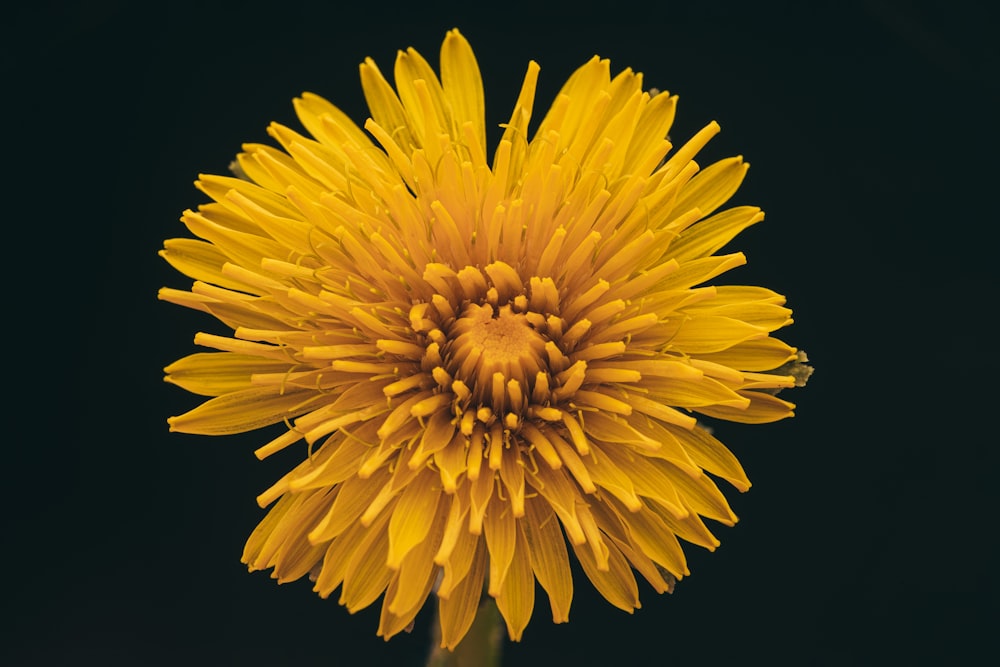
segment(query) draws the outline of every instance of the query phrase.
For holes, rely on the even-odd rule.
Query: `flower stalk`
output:
[[[439,623],[434,623],[432,630],[433,647],[427,662],[427,667],[500,667],[502,654],[504,635],[503,619],[492,597],[484,594],[472,625],[463,640],[451,651],[441,646],[441,632]]]

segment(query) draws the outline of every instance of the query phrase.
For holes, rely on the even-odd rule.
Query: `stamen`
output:
[[[503,443],[503,429],[499,423],[495,422],[492,426],[489,435],[489,468],[494,471],[500,470],[502,461]]]
[[[460,426],[460,430],[463,435],[468,436],[472,435],[475,422],[475,413],[471,410],[466,410],[462,415]]]

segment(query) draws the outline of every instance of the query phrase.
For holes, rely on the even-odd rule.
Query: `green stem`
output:
[[[427,662],[427,667],[499,667],[503,644],[504,626],[502,618],[493,599],[487,595],[484,595],[470,630],[453,652],[441,647],[440,626],[436,618],[433,627],[433,646]]]

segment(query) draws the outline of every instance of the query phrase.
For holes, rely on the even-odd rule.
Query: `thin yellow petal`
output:
[[[435,149],[438,134],[450,126],[443,103],[443,93],[437,76],[424,58],[412,48],[405,51],[399,51],[395,62],[394,77],[400,101],[412,121],[410,127],[416,137],[420,137],[425,149]]]
[[[344,576],[353,554],[368,529],[359,523],[352,523],[344,533],[330,542],[323,559],[313,590],[318,593],[321,598],[328,598],[336,588],[342,584]]]
[[[695,176],[682,191],[675,205],[678,212],[696,208],[704,215],[709,215],[730,198],[740,186],[749,167],[749,163],[744,163],[741,156],[722,160],[706,168]]]
[[[707,218],[684,231],[670,246],[668,256],[678,261],[687,261],[711,255],[720,249],[740,232],[764,219],[764,213],[757,207],[743,206],[729,209]]]
[[[289,363],[240,354],[222,352],[218,353],[196,353],[183,358],[167,366],[164,370],[167,374],[164,379],[193,393],[208,396],[218,396],[251,387],[251,376],[257,373],[274,373],[286,371],[289,367]]]
[[[511,562],[496,600],[497,606],[506,623],[510,638],[514,641],[520,641],[524,629],[529,622],[534,605],[535,580],[533,575],[527,546],[523,533],[517,530],[516,541]]]
[[[247,292],[255,291],[251,286],[223,274],[222,267],[230,259],[213,244],[193,239],[169,239],[164,242],[164,249],[158,253],[178,271],[189,277],[227,288]]]
[[[205,435],[225,435],[244,432],[264,427],[293,418],[307,410],[306,406],[315,396],[312,392],[299,390],[282,393],[275,387],[252,387],[219,396],[208,401],[188,412],[168,419],[171,431]]]
[[[495,597],[499,594],[514,555],[516,543],[516,521],[508,504],[501,501],[498,496],[494,496],[491,501],[489,509],[486,513],[484,523],[484,532],[490,558],[489,571],[489,594]]]
[[[459,128],[466,122],[470,122],[475,136],[480,145],[480,152],[485,153],[486,142],[485,119],[485,100],[482,79],[476,58],[467,40],[456,30],[451,30],[447,34],[441,48],[441,79],[445,99],[452,109],[454,121]]]
[[[353,613],[370,605],[383,593],[396,572],[385,565],[389,547],[388,535],[384,523],[376,521],[358,543],[345,572],[343,586],[339,602]]]
[[[609,568],[603,571],[599,569],[596,561],[590,549],[585,546],[574,545],[574,551],[585,573],[598,591],[614,606],[631,614],[635,609],[640,607],[638,596],[638,587],[627,561],[616,546],[612,545],[609,552]]]
[[[733,318],[717,316],[697,316],[684,321],[670,343],[671,348],[684,351],[688,354],[705,354],[718,352],[747,341],[766,337],[767,333],[764,329]]]
[[[678,97],[665,92],[661,92],[650,99],[643,110],[632,136],[623,166],[623,170],[627,173],[632,170],[657,143],[665,139],[674,121]]]
[[[741,409],[721,405],[698,407],[697,411],[709,416],[736,422],[752,424],[769,423],[794,416],[794,404],[770,394],[754,391],[744,391],[739,393],[750,401],[748,407]]]
[[[387,469],[382,469],[366,480],[351,476],[338,487],[339,492],[329,511],[315,526],[309,534],[309,539],[314,543],[326,542],[346,531],[349,527],[359,521],[361,516],[388,481],[390,474]]]
[[[443,576],[437,590],[438,597],[442,599],[450,598],[461,586],[467,575],[474,564],[474,559],[478,549],[485,550],[484,538],[462,529],[458,535],[454,546],[448,554],[443,564]]]
[[[698,380],[648,378],[644,384],[644,388],[648,389],[650,397],[667,405],[671,405],[683,408],[692,408],[707,405],[720,405],[743,408],[749,405],[749,400],[731,389],[721,382],[709,377],[704,377]]]
[[[373,60],[368,57],[359,67],[362,87],[367,104],[374,120],[405,149],[411,150],[420,146],[410,131],[410,123],[406,112],[396,93],[386,80]]]
[[[726,349],[710,353],[702,353],[695,355],[699,358],[743,371],[766,371],[774,369],[796,358],[796,349],[773,337],[750,339],[736,344]]]
[[[618,498],[633,511],[641,508],[642,502],[636,493],[632,481],[627,474],[606,455],[604,450],[595,443],[591,445],[593,450],[592,455],[584,460],[589,473],[595,484],[605,489],[612,495]],[[607,449],[613,449],[615,445],[608,445]]]
[[[573,596],[573,584],[569,560],[564,537],[554,512],[545,505],[544,501],[533,498],[527,502],[525,519],[517,523],[523,532],[531,560],[531,567],[539,583],[548,595],[554,623],[568,622],[570,608]]]
[[[370,139],[359,129],[354,121],[345,113],[337,107],[322,97],[312,93],[306,92],[293,101],[298,118],[309,132],[320,141],[324,141],[335,148],[339,148],[346,138],[360,146],[370,145]],[[331,119],[341,130],[340,136],[332,137],[325,130],[323,121],[324,117]]]
[[[468,573],[455,588],[447,599],[439,599],[439,614],[441,630],[441,646],[452,650],[467,633],[475,617],[481,599],[488,558],[486,544],[480,539],[476,544],[476,549]]]
[[[612,500],[612,505],[626,530],[630,539],[640,551],[669,572],[675,577],[680,578],[689,573],[684,555],[676,536],[657,514],[645,506],[638,512],[632,512],[623,506],[616,506]]]
[[[567,477],[564,469],[553,470],[545,466],[540,466],[536,474],[537,481],[531,484],[539,494],[554,510],[566,531],[569,541],[575,545],[586,543],[586,537],[577,512],[578,502],[580,494],[576,486]]]
[[[434,563],[433,557],[440,544],[447,516],[444,512],[436,512],[426,537],[413,549],[408,552],[399,567],[398,586],[391,596],[387,593],[386,599],[389,611],[394,615],[412,618],[423,604],[434,582],[438,568]]]
[[[670,461],[659,459],[650,459],[649,462],[663,473],[665,477],[677,490],[684,503],[700,515],[710,518],[730,526],[736,524],[737,518],[725,498],[713,481],[706,475],[702,475],[697,478],[693,478]]]
[[[717,439],[702,428],[683,430],[667,427],[683,446],[692,460],[703,469],[728,481],[742,492],[748,490],[751,484],[743,468],[733,454]]]
[[[412,549],[425,540],[436,516],[441,494],[437,476],[430,470],[425,469],[422,474],[418,476],[405,487],[391,518],[388,531],[389,541],[387,566],[392,569],[398,569],[404,557]]]

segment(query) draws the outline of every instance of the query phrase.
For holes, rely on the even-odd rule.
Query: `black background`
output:
[[[185,3],[153,5],[106,2],[43,2],[9,13],[3,21],[6,338],[9,430],[3,446],[5,593],[2,656],[6,664],[421,665],[428,643],[430,614],[422,613],[413,632],[386,643],[376,636],[378,606],[355,615],[314,595],[305,581],[279,587],[263,573],[248,574],[238,560],[244,540],[263,514],[253,499],[302,454],[297,451],[259,463],[251,454],[267,434],[215,439],[167,433],[165,418],[193,407],[198,399],[161,382],[162,367],[195,349],[190,339],[197,330],[220,331],[210,319],[155,300],[158,287],[188,284],[155,255],[164,238],[186,235],[178,215],[204,200],[191,184],[199,172],[223,173],[242,142],[264,140],[271,119],[296,126],[290,99],[306,90],[324,95],[361,123],[366,116],[356,65],[369,55],[389,74],[396,49],[413,45],[434,64],[446,29],[458,26],[472,43],[484,72],[490,128],[507,120],[529,58],[542,64],[538,118],[567,76],[594,53],[645,73],[645,84],[680,94],[675,144],[714,118],[724,127],[700,161],[741,153],[753,166],[734,203],[762,205],[769,217],[736,240],[751,262],[728,277],[788,294],[797,321],[782,337],[807,351],[818,370],[807,388],[788,396],[799,404],[797,418],[769,426],[725,426],[718,429],[755,483],[749,494],[728,493],[742,522],[716,531],[724,545],[713,554],[689,548],[691,576],[663,598],[640,582],[643,608],[630,617],[602,601],[578,571],[571,623],[554,626],[543,595],[522,642],[506,648],[505,665],[582,664],[857,664],[966,662],[994,644],[996,577],[995,428],[997,358],[989,324],[996,306],[997,52],[988,11],[971,4],[873,0],[833,5],[684,3],[516,6],[499,4],[456,12],[421,6],[217,3],[196,9]]]

